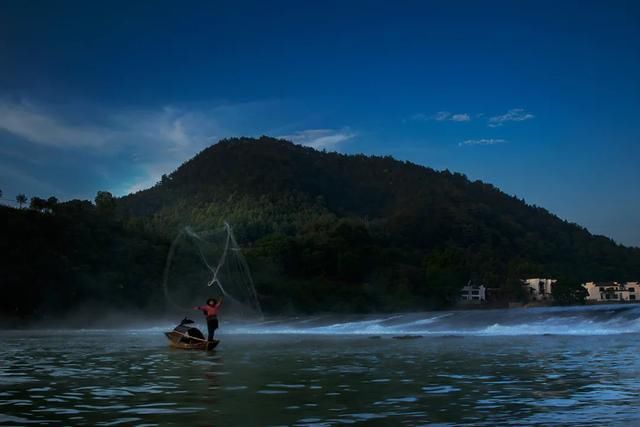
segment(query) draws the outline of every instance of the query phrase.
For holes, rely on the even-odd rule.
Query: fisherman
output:
[[[215,333],[215,330],[218,329],[219,324],[217,316],[219,309],[224,297],[220,297],[219,301],[213,298],[209,298],[206,305],[194,307],[194,310],[201,310],[206,317],[207,322],[208,334],[208,341],[212,341]]]

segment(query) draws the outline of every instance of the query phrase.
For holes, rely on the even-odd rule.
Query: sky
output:
[[[635,1],[299,1],[151,2],[22,1],[4,0],[0,6],[0,188],[6,203],[22,192],[28,196],[93,199],[99,189],[121,195],[147,188],[195,154],[224,137],[270,135],[328,151],[388,155],[441,170],[448,169],[493,184],[506,192],[625,245],[640,246],[640,3]]]

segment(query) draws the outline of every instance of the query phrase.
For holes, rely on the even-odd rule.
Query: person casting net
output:
[[[207,323],[208,332],[208,336],[207,340],[212,341],[216,330],[219,326],[219,324],[217,315],[220,307],[223,301],[223,297],[220,297],[219,301],[214,298],[209,298],[205,306],[197,306],[193,309],[202,311],[205,316]]]

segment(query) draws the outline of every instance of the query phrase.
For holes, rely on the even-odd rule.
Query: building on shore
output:
[[[477,304],[485,302],[487,298],[486,293],[487,288],[482,284],[473,283],[470,279],[466,286],[463,287],[460,292],[460,298],[463,303],[475,303]]]
[[[588,282],[582,285],[588,291],[587,302],[640,302],[640,282],[628,282],[624,283],[612,281],[613,282]]]
[[[553,287],[557,281],[556,279],[542,278],[532,278],[530,279],[522,279],[523,285],[528,296],[530,300],[537,301],[552,301],[553,299],[552,293]]]

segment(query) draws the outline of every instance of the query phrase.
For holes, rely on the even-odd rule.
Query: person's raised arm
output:
[[[217,307],[219,307],[222,303],[224,298],[225,297],[221,296],[219,302],[218,300]]]

